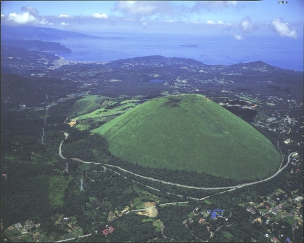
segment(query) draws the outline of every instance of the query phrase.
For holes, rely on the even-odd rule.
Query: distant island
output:
[[[180,45],[180,47],[193,48],[198,47],[198,45],[193,45],[189,44],[191,45],[188,44],[186,45]]]
[[[10,26],[4,25],[2,26],[1,27],[1,40],[12,40],[10,39],[19,40],[41,40],[46,41],[55,40],[55,41],[63,39],[83,38],[98,39],[124,39],[120,37],[107,37],[91,35],[84,34],[70,31],[56,29],[54,28],[37,27],[29,26]]]

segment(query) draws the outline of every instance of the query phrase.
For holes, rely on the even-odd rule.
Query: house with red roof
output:
[[[106,236],[114,231],[114,228],[111,226],[107,228],[102,231],[102,233]]]
[[[197,222],[201,224],[204,223],[205,219],[201,218],[199,218],[201,219]]]

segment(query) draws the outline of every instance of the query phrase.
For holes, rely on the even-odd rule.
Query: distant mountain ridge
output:
[[[4,39],[6,40],[2,40],[1,45],[12,46],[25,49],[30,50],[45,52],[72,52],[72,50],[59,43],[53,42],[49,42],[37,40],[12,40]]]
[[[78,38],[82,38],[105,39],[123,39],[120,37],[104,37],[84,34],[70,31],[56,29],[54,28],[37,27],[29,26],[17,26],[13,27],[13,26],[2,25],[1,28],[1,39],[3,40],[7,39],[20,40],[41,40],[45,41],[65,39]]]

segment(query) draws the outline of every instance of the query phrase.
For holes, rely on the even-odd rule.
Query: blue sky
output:
[[[49,27],[92,33],[112,32],[139,33],[167,33],[184,34],[207,35],[231,35],[237,40],[241,40],[250,35],[277,35],[283,38],[299,38],[303,35],[304,11],[304,0],[289,0],[284,4],[278,4],[278,0],[265,0],[248,2],[240,1],[13,1],[1,1],[1,24],[16,25],[32,25],[44,27]]]

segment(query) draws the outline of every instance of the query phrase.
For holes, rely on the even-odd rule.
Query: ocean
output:
[[[106,62],[122,59],[146,56],[155,55],[161,55],[165,57],[176,57],[189,58],[211,65],[229,65],[244,62],[262,61],[268,64],[284,69],[303,71],[303,45],[302,38],[294,39],[283,37],[247,36],[242,40],[236,40],[231,36],[202,36],[180,35],[150,34],[109,34],[102,36],[106,39],[75,39],[57,40],[72,50],[72,53],[56,53],[67,60]],[[121,39],[110,39],[113,37],[121,37]]]

